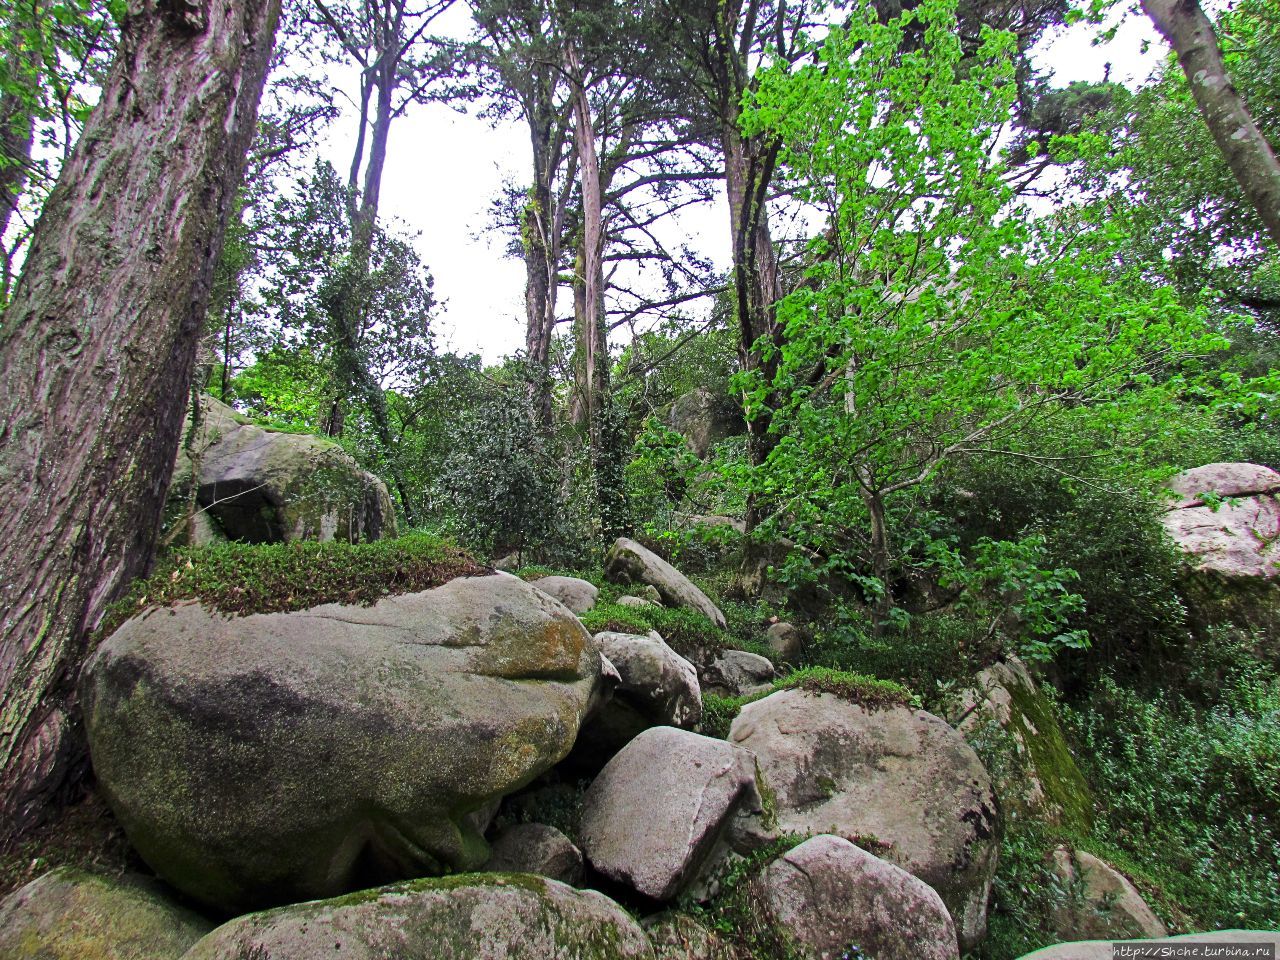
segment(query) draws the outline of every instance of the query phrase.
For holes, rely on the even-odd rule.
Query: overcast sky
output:
[[[503,255],[504,238],[489,231],[487,204],[507,180],[527,181],[529,144],[522,127],[514,123],[497,126],[439,105],[416,106],[392,128],[382,191],[381,215],[398,220],[414,234],[418,250],[434,276],[437,295],[445,303],[436,328],[442,347],[479,354],[491,362],[522,347],[524,338],[523,302],[524,264]],[[1101,80],[1107,63],[1112,64],[1111,80],[1132,84],[1146,80],[1167,49],[1144,16],[1130,14],[1112,43],[1096,46],[1091,42],[1097,28],[1082,24],[1047,38],[1036,52],[1037,65],[1052,73],[1056,84]],[[727,215],[720,209],[707,209],[688,226],[700,240],[699,248],[722,265],[727,265],[728,239]],[[356,127],[349,114],[331,128],[323,152],[341,171],[349,165]],[[455,17],[449,32],[462,29],[465,21]],[[463,13],[466,5],[458,4],[454,12]]]

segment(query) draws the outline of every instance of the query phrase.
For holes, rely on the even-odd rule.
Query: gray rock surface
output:
[[[640,544],[628,538],[619,538],[608,551],[605,560],[605,574],[612,582],[648,584],[656,590],[665,606],[683,607],[699,611],[722,629],[727,625],[724,615],[705,593],[671,565]]]
[[[858,838],[884,845],[882,857],[920,878],[939,893],[954,919],[962,948],[969,949],[985,936],[987,904],[997,862],[999,826],[996,803],[989,776],[971,747],[945,722],[925,712],[902,706],[868,709],[832,695],[785,689],[744,707],[731,726],[730,740],[754,752],[765,784],[776,796],[777,830]]]
[[[693,727],[701,719],[701,690],[694,666],[670,648],[656,631],[652,631],[646,636],[603,631],[593,638],[603,654],[617,670],[620,679],[615,689],[615,698],[626,700],[654,725]]]
[[[580,835],[584,853],[599,872],[654,899],[669,900],[693,882],[732,816],[743,807],[758,809],[760,801],[756,788],[753,759],[747,751],[726,742],[669,727],[657,727],[640,734],[608,763],[584,796]]]
[[[365,470],[337,444],[312,435],[281,432],[258,427],[221,402],[206,396],[201,401],[202,419],[190,448],[184,443],[178,453],[166,511],[167,523],[178,523],[186,515],[194,484],[196,505],[204,510],[198,537],[206,541],[222,538],[257,543],[336,539],[354,542],[396,536],[395,511],[385,484]]]
[[[357,884],[480,867],[489,853],[469,814],[528,783],[568,754],[601,673],[599,650],[579,622],[559,604],[511,575],[455,579],[434,590],[386,598],[367,608],[330,604],[304,611],[227,618],[194,603],[140,613],[103,642],[83,670],[81,694],[94,769],[104,794],[137,850],[162,877],[197,900],[229,912],[344,893]]]
[[[1060,847],[1053,852],[1053,869],[1068,895],[1054,910],[1051,919],[1057,936],[1064,940],[1108,939],[1117,940],[1167,937],[1169,932],[1131,883],[1110,865],[1091,854]]]
[[[861,949],[861,955],[878,960],[958,960],[959,954],[955,925],[938,894],[920,879],[836,836],[820,835],[803,842],[770,865],[755,885],[761,894],[762,910],[779,933],[787,937],[802,956],[816,960],[840,960],[852,946]]]
[[[718,654],[702,673],[701,684],[706,691],[721,696],[736,697],[754,693],[771,685],[776,676],[776,671],[771,661],[763,656],[740,650],[725,650]]]
[[[214,925],[176,902],[156,881],[140,876],[104,877],[69,868],[59,868],[29,883],[0,902],[0,958],[7,960],[177,960]]]
[[[413,881],[329,900],[303,903],[239,917],[216,930],[193,947],[184,960],[316,960],[327,956],[347,960],[633,960],[653,960],[653,953],[641,928],[614,902],[594,891],[579,891],[551,879],[519,874],[482,874]]]
[[[595,585],[583,579],[564,576],[548,576],[531,581],[534,587],[551,596],[563,604],[573,613],[581,615],[595,606],[599,590]]]
[[[1165,945],[1177,950],[1178,945],[1201,944],[1241,945],[1246,944],[1268,944],[1276,947],[1276,955],[1280,957],[1280,932],[1230,930],[1226,931],[1192,934],[1153,940],[1123,941],[1127,943]],[[1115,941],[1106,940],[1065,943],[1045,948],[1023,956],[1020,960],[1113,960]]]
[[[553,827],[538,823],[524,823],[510,826],[500,832],[492,841],[491,856],[485,870],[491,872],[536,874],[576,887],[582,880],[584,862],[582,853],[563,832]]]
[[[660,606],[652,600],[630,595],[622,595],[616,601],[617,604],[622,606],[637,607],[655,607]]]
[[[1244,497],[1280,493],[1280,473],[1268,467],[1250,463],[1213,463],[1181,472],[1169,480],[1167,486],[1173,492],[1183,498],[1184,504],[1192,501],[1201,502],[1201,495],[1207,493],[1221,497]]]
[[[746,428],[740,409],[730,398],[720,396],[705,388],[699,387],[679,397],[672,406],[669,417],[672,428],[684,436],[691,451],[701,459],[706,459],[715,444],[726,438],[743,434]]]

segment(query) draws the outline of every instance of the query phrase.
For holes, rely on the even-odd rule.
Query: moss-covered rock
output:
[[[1014,817],[1034,817],[1085,835],[1093,825],[1094,797],[1068,747],[1050,699],[1039,689],[1022,662],[1013,661],[990,666],[977,674],[975,686],[963,694],[958,729],[971,739],[989,737],[993,729],[1009,739],[1010,762],[994,773],[995,786],[1003,811]]]
[[[140,876],[104,877],[69,868],[59,868],[27,884],[0,903],[0,957],[4,960],[176,960],[213,927],[213,923],[174,902],[158,883]]]
[[[336,444],[316,436],[277,431],[257,426],[210,396],[201,400],[201,419],[193,430],[189,417],[172,479],[166,516],[170,526],[182,525],[193,507],[201,511],[190,532],[174,539],[198,545],[223,539],[260,543],[337,539],[355,543],[396,535],[395,511],[386,486]]]
[[[489,874],[414,881],[324,901],[299,904],[239,918],[217,929],[186,954],[186,960],[314,960],[321,957],[355,960],[654,960],[645,933],[617,904],[595,891],[579,891],[553,880],[524,874]]]
[[[604,562],[606,576],[613,582],[624,584],[646,584],[655,587],[665,605],[692,609],[705,616],[722,630],[726,625],[725,616],[706,594],[675,568],[639,543],[627,538],[619,538],[608,551]]]
[[[588,633],[561,605],[513,576],[458,578],[432,590],[386,598],[368,607],[331,604],[296,612],[224,617],[195,602],[145,611],[106,639],[85,667],[81,688],[92,757],[101,788],[138,851],[163,878],[207,905],[231,912],[341,893],[371,883],[480,867],[489,853],[470,813],[525,785],[568,754],[600,674],[600,658]]]

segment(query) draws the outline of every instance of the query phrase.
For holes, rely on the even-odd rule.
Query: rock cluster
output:
[[[719,650],[695,664],[680,656],[658,634],[588,633],[575,615],[596,603],[596,587],[571,577],[528,582],[501,574],[458,578],[429,591],[387,597],[367,607],[331,604],[302,611],[227,617],[196,602],[144,610],[100,644],[83,671],[80,690],[97,781],[136,849],[160,878],[208,916],[178,906],[159,881],[54,872],[0,904],[0,956],[99,957],[115,960],[303,960],[320,956],[438,960],[509,957],[537,960],[734,960],[730,944],[673,906],[721,888],[746,897],[762,936],[807,960],[863,955],[885,960],[955,960],[982,938],[1002,823],[991,779],[960,732],[922,709],[773,686],[773,664],[755,653]],[[1057,866],[1095,902],[1118,903],[1134,925],[1089,926],[1102,911],[1061,916],[1063,931],[1128,935],[1162,930],[1120,875],[1080,853]],[[653,587],[664,602],[720,614],[692,583],[636,543],[618,541],[609,570]],[[706,689],[734,698],[752,694],[722,740],[696,733]],[[1031,679],[1015,671],[994,671],[973,694],[970,711],[1009,722],[1013,699],[992,693]],[[616,902],[582,885],[606,888],[646,918],[642,926]]]

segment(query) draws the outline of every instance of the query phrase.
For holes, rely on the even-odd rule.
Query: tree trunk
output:
[[[1280,246],[1280,164],[1271,145],[1259,129],[1227,73],[1213,27],[1196,0],[1142,0],[1142,7],[1158,30],[1173,47],[1207,127],[1248,200],[1254,207],[1273,241]]]
[[[11,839],[64,797],[84,754],[75,731],[75,683],[89,633],[132,578],[146,571],[152,559],[217,258],[250,141],[279,12],[279,0],[145,0],[123,24],[120,53],[86,128],[44,208],[0,335],[0,487],[6,508],[0,516],[0,771],[0,829]]]
[[[881,591],[873,603],[874,618],[872,627],[876,636],[880,635],[887,624],[893,605],[893,600],[890,588],[891,558],[885,505],[883,499],[877,494],[871,493],[864,496],[864,500],[869,513],[871,530],[871,557],[873,574],[880,583]]]

